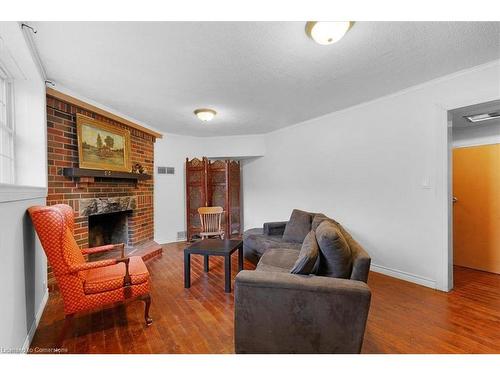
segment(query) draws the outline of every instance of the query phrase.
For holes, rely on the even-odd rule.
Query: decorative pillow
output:
[[[337,225],[325,219],[317,228],[316,232],[316,237],[320,250],[320,259],[318,275],[339,278],[349,278],[352,270],[352,252],[346,240]]]
[[[322,222],[326,220],[338,225],[338,223],[334,220],[321,213],[319,213],[314,215],[311,226],[311,229],[315,231]]]
[[[297,274],[307,275],[316,273],[318,269],[319,263],[319,247],[316,238],[315,232],[311,230],[307,235],[304,240],[298,258],[290,272],[290,273]]]
[[[287,223],[285,227],[284,233],[282,238],[284,242],[297,242],[302,243],[304,239],[311,229],[312,215],[307,212],[295,209],[292,212],[290,219]]]

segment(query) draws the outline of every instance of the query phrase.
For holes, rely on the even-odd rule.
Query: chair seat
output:
[[[84,292],[87,294],[94,294],[122,288],[125,274],[126,268],[124,263],[118,263],[114,265],[95,269],[90,269],[84,277]],[[141,257],[135,256],[130,258],[129,267],[129,273],[132,285],[141,284],[147,282],[149,277],[149,273]]]

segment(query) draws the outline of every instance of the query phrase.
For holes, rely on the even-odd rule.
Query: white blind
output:
[[[0,183],[14,184],[14,135],[13,112],[12,89],[12,85],[7,75],[0,66]]]

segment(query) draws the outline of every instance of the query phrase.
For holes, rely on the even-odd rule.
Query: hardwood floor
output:
[[[368,285],[372,288],[372,300],[363,349],[363,353],[500,353],[500,275],[475,270],[462,267],[454,267],[454,291],[445,293],[371,272]]]
[[[143,319],[143,304],[138,301],[76,316],[73,327],[62,347],[70,353],[233,353],[233,294],[224,293],[223,263],[221,257],[210,258],[210,273],[203,273],[203,256],[191,256],[192,280],[191,289],[183,289],[183,243],[164,245],[163,256],[147,262],[152,278],[152,302],[151,313],[155,323],[150,327],[145,327]],[[372,301],[362,353],[500,353],[500,276],[456,266],[455,271],[455,291],[444,293],[372,272],[369,281],[372,292]],[[54,347],[63,324],[63,307],[59,292],[53,291],[50,297],[31,346],[34,352],[39,348],[49,348]],[[234,254],[232,263],[233,279],[237,271],[237,254]],[[246,262],[245,269],[252,269],[252,265]]]

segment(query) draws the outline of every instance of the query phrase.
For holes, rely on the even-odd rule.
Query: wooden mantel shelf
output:
[[[121,172],[105,170],[90,169],[76,168],[63,168],[63,175],[67,177],[94,177],[103,178],[120,179],[137,180],[147,180],[152,178],[152,176],[148,174],[143,174],[127,172]]]

